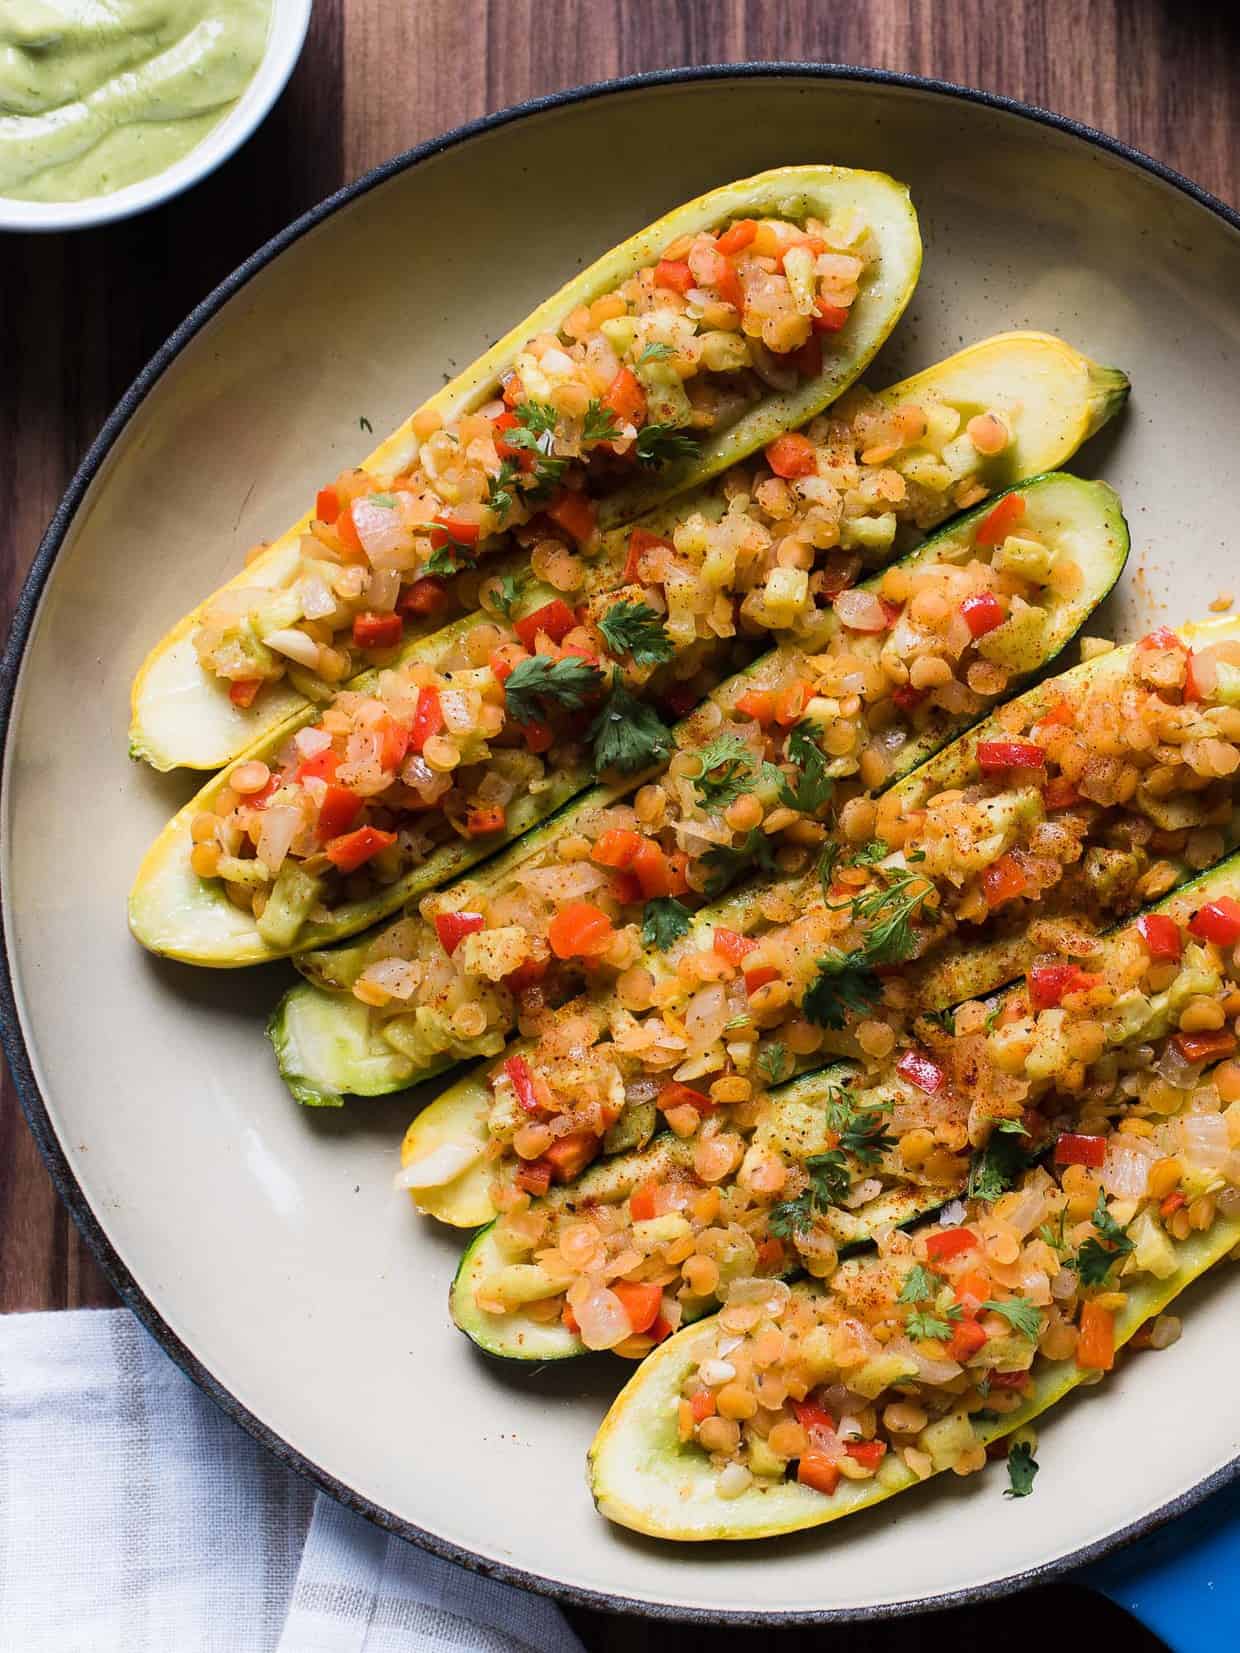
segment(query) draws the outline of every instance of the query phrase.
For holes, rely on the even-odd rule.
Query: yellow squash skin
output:
[[[634,271],[652,262],[669,241],[733,218],[779,213],[798,217],[856,207],[863,215],[880,250],[876,265],[855,303],[837,350],[829,353],[820,376],[791,393],[771,393],[729,429],[706,441],[692,464],[669,468],[608,498],[600,510],[602,527],[628,521],[675,493],[707,479],[828,406],[864,371],[906,308],[919,276],[922,250],[916,215],[905,187],[883,174],[829,166],[781,167],[722,187],[677,208],[611,250],[567,283],[421,407],[450,422],[494,399],[500,379],[529,338],[558,328],[570,311],[614,289]],[[152,650],[139,671],[132,689],[130,752],[160,770],[182,767],[213,770],[231,761],[297,709],[303,698],[286,681],[263,694],[254,708],[241,711],[230,703],[226,686],[201,668],[193,646],[193,633],[218,592],[179,621]],[[309,511],[221,589],[285,585],[297,563],[299,538],[312,520]],[[361,463],[382,484],[408,469],[418,451],[411,416]]]
[[[610,1521],[649,1536],[683,1542],[760,1539],[817,1527],[873,1506],[920,1483],[910,1469],[889,1455],[879,1476],[860,1482],[843,1480],[829,1498],[792,1481],[751,1488],[730,1502],[714,1492],[716,1473],[700,1448],[682,1446],[677,1439],[676,1402],[707,1322],[680,1332],[649,1355],[611,1406],[588,1454],[588,1478],[597,1508]],[[1240,1222],[1218,1220],[1210,1230],[1174,1244],[1179,1267],[1167,1280],[1142,1279],[1116,1317],[1116,1345],[1123,1345],[1196,1279],[1227,1256],[1240,1241]],[[1018,1410],[975,1426],[976,1437],[983,1445],[1011,1434],[1041,1415],[1089,1377],[1071,1361],[1038,1361],[1028,1397]]]

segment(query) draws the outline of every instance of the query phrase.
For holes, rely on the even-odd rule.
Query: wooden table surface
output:
[[[136,221],[73,236],[5,237],[0,264],[0,353],[8,389],[0,400],[0,618],[5,626],[36,544],[80,457],[130,380],[188,310],[257,246],[336,187],[398,151],[491,110],[576,84],[661,67],[743,60],[808,60],[877,66],[925,74],[1020,97],[1100,127],[1162,159],[1232,204],[1240,199],[1240,9],[1222,0],[859,0],[837,5],[809,0],[337,0],[316,0],[309,40],[290,87],[258,136],[230,164],[185,198]],[[51,1190],[6,1075],[0,1070],[0,1311],[107,1305],[116,1299]],[[1045,1615],[998,1604],[911,1624],[863,1626],[829,1637],[845,1653],[949,1643],[965,1653],[1003,1636],[1015,1653],[1069,1612],[1078,1645],[1118,1627],[1108,1606],[1064,1585],[1029,1598]],[[573,1617],[590,1647],[706,1646],[707,1635],[581,1613]],[[778,1639],[791,1650],[828,1637],[787,1631]],[[714,1648],[738,1646],[743,1633],[710,1633]],[[1133,1653],[1158,1645],[1138,1633]]]

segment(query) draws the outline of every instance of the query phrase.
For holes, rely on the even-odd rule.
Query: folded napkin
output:
[[[376,1528],[314,1490],[259,1447],[188,1380],[125,1309],[0,1316],[0,1653],[450,1653],[583,1653],[557,1606],[437,1559]]]

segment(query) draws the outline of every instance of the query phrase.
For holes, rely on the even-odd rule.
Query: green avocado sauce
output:
[[[190,152],[233,108],[258,69],[266,47],[272,0],[0,0],[0,196],[40,202],[78,201],[104,195],[161,172]]]

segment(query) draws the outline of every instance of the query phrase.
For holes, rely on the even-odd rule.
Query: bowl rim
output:
[[[267,38],[256,71],[232,109],[178,160],[155,173],[109,193],[91,196],[79,201],[49,202],[28,201],[0,194],[0,232],[37,234],[63,232],[119,222],[150,210],[193,188],[231,158],[255,133],[285,89],[304,48],[314,0],[272,0]]]
[[[849,1607],[763,1611],[713,1609],[586,1588],[478,1555],[389,1511],[330,1474],[242,1404],[176,1335],[122,1261],[69,1165],[36,1081],[21,1026],[0,902],[0,1040],[26,1120],[51,1179],[91,1252],[121,1299],[187,1376],[227,1414],[280,1461],[339,1502],[388,1532],[467,1569],[576,1607],[669,1622],[769,1627],[834,1624],[899,1617],[998,1599],[1019,1590],[1060,1580],[1081,1567],[1118,1552],[1198,1506],[1217,1490],[1240,1482],[1240,1456],[1151,1512],[1089,1545],[990,1581],[915,1599]],[[265,266],[331,214],[403,171],[478,136],[547,110],[649,88],[740,79],[812,79],[899,88],[1007,113],[1075,137],[1171,185],[1240,233],[1240,213],[1170,166],[1097,128],[1013,97],[895,70],[813,62],[757,60],[641,72],[534,97],[455,127],[381,163],[324,199],[256,250],[190,312],[129,386],[79,464],[38,547],[17,601],[0,663],[0,776],[7,772],[7,746],[20,670],[41,597],[73,518],[114,444],[154,385],[208,321]]]

